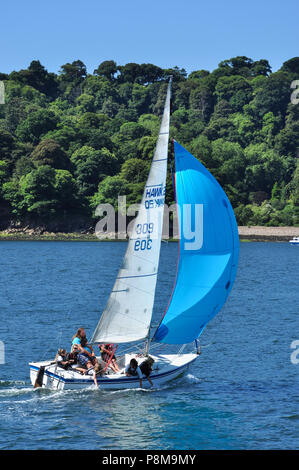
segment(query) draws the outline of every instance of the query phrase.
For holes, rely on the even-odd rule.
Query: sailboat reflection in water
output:
[[[179,235],[177,269],[173,291],[159,325],[151,336],[151,323],[157,279],[161,244],[168,155],[171,84],[171,79],[168,86],[163,116],[155,152],[139,209],[123,261],[107,303],[93,334],[91,344],[118,344],[133,343],[133,350],[120,355],[117,360],[120,371],[114,374],[108,366],[103,375],[98,377],[97,381],[100,388],[111,389],[139,387],[139,377],[125,375],[124,370],[134,357],[140,365],[149,355],[154,361],[151,379],[155,386],[177,377],[189,367],[198,357],[197,341],[207,324],[222,308],[232,288],[236,275],[239,251],[239,239],[237,225],[232,207],[223,189],[212,175],[200,162],[178,143],[174,142],[175,165],[174,182],[179,224]],[[38,372],[43,368],[42,386],[58,389],[78,389],[93,384],[93,376],[81,375],[73,368],[64,370],[46,361],[30,363],[31,381],[35,383]],[[153,346],[161,343],[171,345],[180,345],[180,352],[173,354],[149,353]],[[135,343],[140,341],[143,345],[142,353]],[[147,381],[143,381],[144,387],[151,386]]]

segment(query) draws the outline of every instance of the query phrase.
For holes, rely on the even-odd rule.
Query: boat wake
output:
[[[7,397],[20,396],[25,394],[28,393],[32,394],[33,390],[29,385],[27,387],[25,381],[11,380],[0,380],[0,397],[4,397],[3,398]]]
[[[198,384],[202,382],[202,379],[201,379],[197,377],[192,374],[188,373],[190,374],[186,374],[184,377],[187,382],[193,384]]]

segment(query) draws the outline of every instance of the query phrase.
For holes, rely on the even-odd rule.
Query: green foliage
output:
[[[139,203],[155,149],[164,104],[168,78],[173,75],[171,136],[189,149],[214,175],[224,188],[234,207],[239,224],[291,225],[299,223],[299,106],[291,102],[291,82],[299,78],[299,58],[295,57],[283,63],[280,71],[273,73],[266,59],[255,61],[243,55],[224,60],[212,72],[198,68],[188,75],[184,69],[177,67],[162,69],[156,65],[129,63],[121,66],[112,60],[103,61],[90,75],[83,61],[78,60],[62,65],[59,74],[49,73],[38,60],[32,61],[27,69],[0,75],[5,84],[6,102],[0,108],[0,204],[9,217],[25,222],[42,220],[45,225],[52,220],[65,219],[68,212],[91,221],[98,203],[110,203],[118,210],[118,196],[126,195],[128,204]],[[171,176],[167,176],[167,202],[172,205],[174,199]],[[174,158],[169,144],[170,158]]]
[[[36,145],[39,141],[47,132],[55,129],[59,121],[59,119],[53,112],[46,109],[41,109],[36,111],[29,114],[26,119],[19,124],[16,130],[16,137],[22,142],[31,142]]]
[[[145,183],[150,168],[150,164],[143,161],[137,158],[130,158],[123,163],[120,174],[122,178],[131,183]]]
[[[0,186],[1,186],[8,180],[9,176],[9,166],[7,162],[2,160],[0,160]]]
[[[36,167],[45,165],[49,165],[53,168],[60,169],[65,169],[69,166],[69,162],[66,154],[64,151],[56,141],[52,139],[44,139],[36,146],[31,154],[31,159],[33,163]]]
[[[10,75],[10,79],[20,83],[23,85],[28,85],[34,89],[49,96],[53,98],[56,95],[58,86],[57,78],[54,73],[49,73],[40,62],[35,60],[29,65],[28,69],[17,72],[12,72]]]
[[[227,101],[231,107],[235,111],[242,111],[244,105],[249,103],[252,98],[252,88],[249,80],[247,80],[241,76],[234,75],[232,76],[225,76],[220,78],[217,82],[215,89],[215,93],[218,101],[223,100]]]
[[[0,158],[3,159],[10,161],[11,159],[11,155],[14,145],[14,139],[12,135],[7,131],[0,129]]]
[[[108,176],[99,184],[97,192],[92,196],[91,201],[91,207],[95,210],[99,204],[110,204],[114,207],[117,212],[118,208],[118,197],[128,195],[129,191],[128,185],[121,175],[117,175],[113,176]]]
[[[74,174],[76,177],[80,194],[84,196],[92,196],[96,190],[100,181],[108,175],[115,174],[118,168],[118,163],[116,157],[108,149],[104,148],[100,150],[96,150],[93,148],[88,146],[84,146],[72,153],[71,160],[74,166]]]

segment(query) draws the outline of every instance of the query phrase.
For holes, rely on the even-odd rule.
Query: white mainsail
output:
[[[150,326],[154,301],[158,270],[163,223],[163,219],[167,166],[169,134],[171,79],[168,86],[162,121],[154,156],[138,214],[135,220],[133,229],[130,236],[126,253],[107,304],[93,335],[91,342],[96,343],[120,343],[136,341],[145,338],[148,334]]]

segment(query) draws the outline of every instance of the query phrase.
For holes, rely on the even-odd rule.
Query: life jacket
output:
[[[67,353],[66,356],[65,360],[67,361],[71,361],[75,363],[77,360],[78,353],[76,352],[69,352],[71,353]]]
[[[67,370],[71,367],[73,363],[74,365],[77,361],[77,353],[67,353],[64,355],[59,357],[63,360],[57,361],[57,365],[58,365],[64,369]]]
[[[128,373],[133,376],[139,375],[138,374],[137,369],[135,369],[131,367],[129,367],[127,371],[127,373]]]

